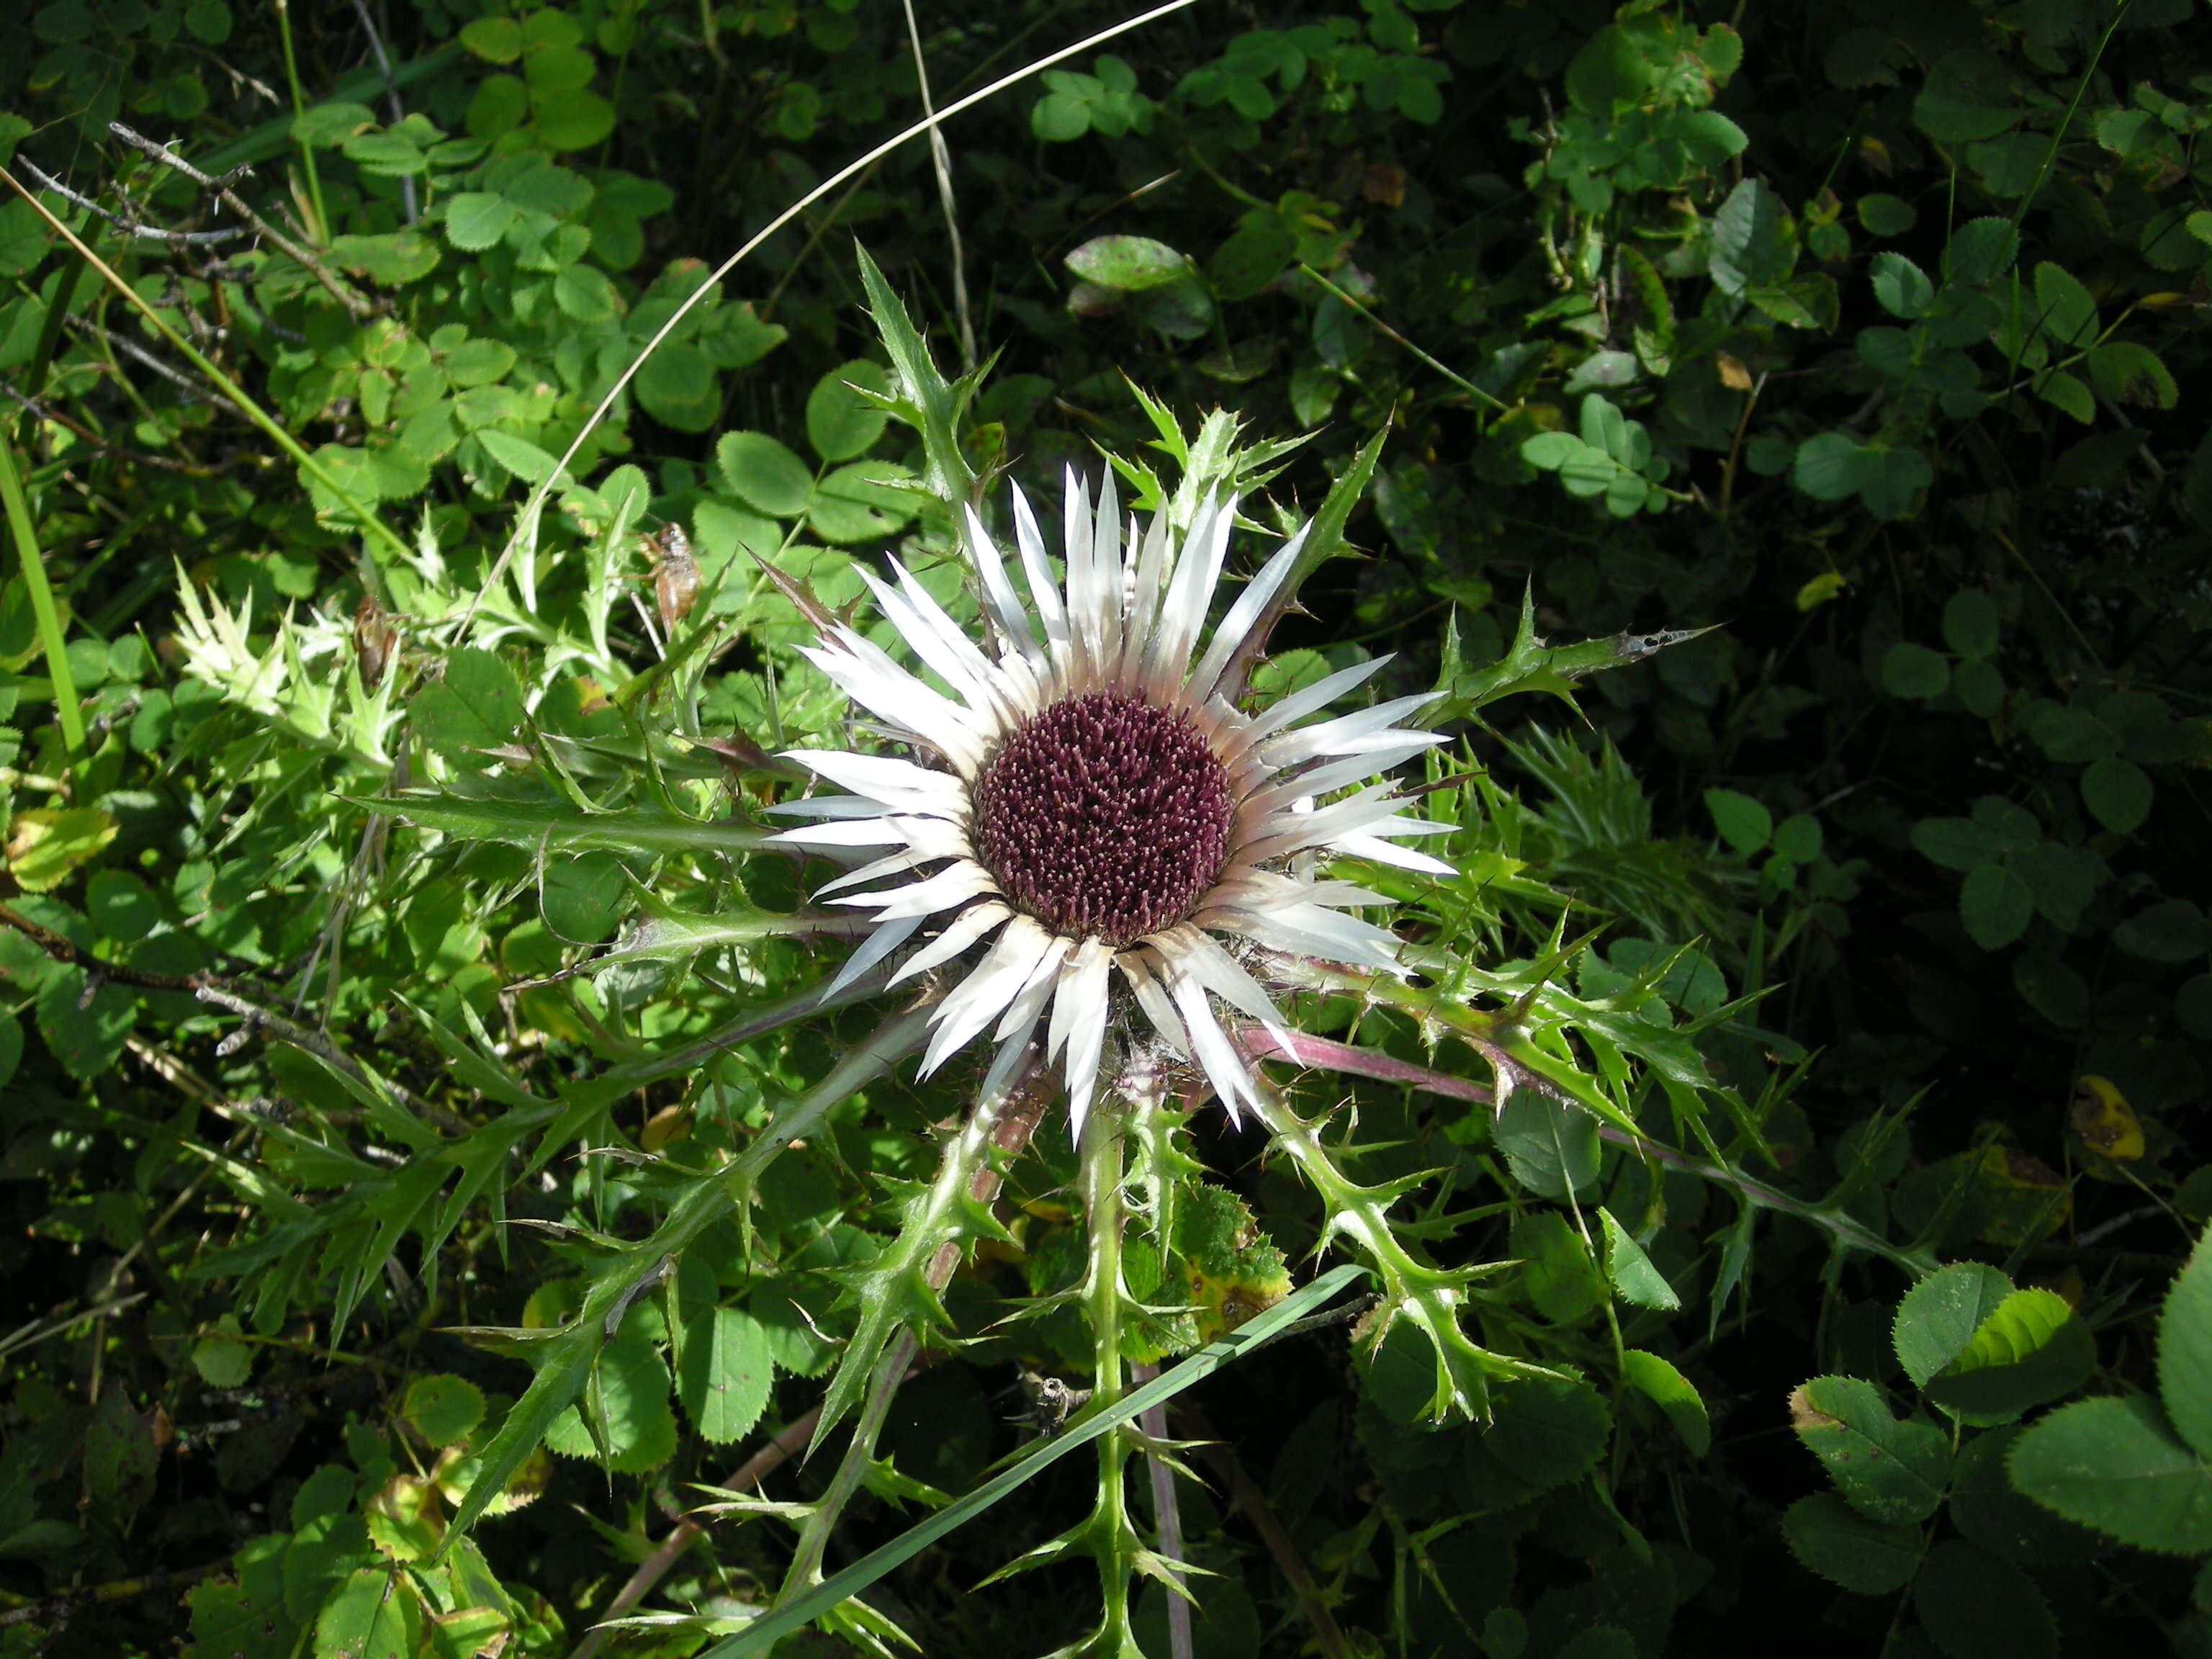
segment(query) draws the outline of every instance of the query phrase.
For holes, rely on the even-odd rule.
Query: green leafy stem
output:
[[[926,1036],[927,1010],[890,1022],[840,1062],[816,1088],[788,1104],[744,1154],[724,1168],[697,1179],[652,1235],[617,1252],[599,1273],[574,1321],[544,1340],[535,1376],[483,1453],[479,1473],[457,1508],[440,1553],[457,1541],[508,1482],[558,1415],[586,1387],[604,1343],[614,1335],[641,1284],[657,1280],[672,1257],[715,1222],[743,1209],[762,1171],[793,1142],[816,1132],[830,1110],[919,1047]]]
[[[1899,1247],[1880,1237],[1835,1206],[1808,1202],[1726,1165],[1710,1163],[1601,1121],[1596,1127],[1601,1139],[1655,1162],[1729,1189],[1751,1206],[1792,1216],[1825,1231],[1843,1244],[1892,1262],[1917,1279],[1934,1272],[1937,1264],[1926,1249]],[[1374,1051],[1299,1032],[1285,1032],[1288,1043],[1255,1025],[1240,1030],[1240,1046],[1255,1059],[1289,1060],[1304,1066],[1396,1083],[1454,1099],[1495,1107],[1493,1089]]]
[[[1337,1298],[1366,1271],[1348,1263],[1331,1270],[1230,1334],[1191,1355],[1108,1407],[1095,1407],[1056,1437],[1044,1439],[994,1479],[836,1574],[799,1599],[757,1620],[743,1632],[704,1651],[698,1659],[736,1659],[765,1651],[773,1644],[867,1588],[937,1541],[1024,1486],[1047,1467],[1167,1401],[1227,1364],[1244,1358],[1298,1321],[1316,1312]]]
[[[1373,1185],[1361,1185],[1345,1175],[1322,1141],[1319,1120],[1309,1121],[1292,1113],[1279,1091],[1263,1079],[1255,1080],[1256,1111],[1277,1147],[1290,1157],[1322,1199],[1327,1216],[1323,1237],[1343,1235],[1366,1254],[1383,1283],[1385,1307],[1373,1322],[1370,1341],[1379,1344],[1395,1317],[1407,1317],[1428,1337],[1437,1361],[1437,1386],[1429,1407],[1434,1417],[1455,1413],[1475,1421],[1487,1419],[1490,1380],[1556,1375],[1545,1368],[1484,1350],[1469,1339],[1458,1323],[1468,1280],[1502,1264],[1448,1270],[1419,1261],[1401,1244],[1387,1213],[1396,1200],[1428,1179],[1425,1172]]]

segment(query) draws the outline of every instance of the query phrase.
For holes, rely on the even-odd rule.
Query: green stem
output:
[[[1356,1183],[1340,1169],[1322,1141],[1318,1123],[1299,1119],[1269,1081],[1255,1078],[1256,1110],[1276,1149],[1290,1158],[1321,1198],[1326,1217],[1322,1237],[1340,1233],[1366,1254],[1384,1285],[1385,1310],[1374,1323],[1377,1343],[1395,1316],[1407,1317],[1426,1335],[1436,1356],[1437,1382],[1430,1411],[1439,1417],[1451,1412],[1475,1420],[1488,1417],[1488,1381],[1511,1376],[1553,1375],[1543,1368],[1483,1350],[1468,1337],[1457,1323],[1470,1278],[1485,1268],[1443,1270],[1415,1259],[1399,1241],[1387,1213],[1397,1200],[1426,1178],[1421,1175],[1370,1187]]]
[[[1081,1158],[1088,1257],[1081,1295],[1089,1317],[1095,1358],[1091,1410],[1109,1411],[1123,1399],[1122,1307],[1127,1293],[1122,1276],[1121,1255],[1125,1225],[1123,1121],[1120,1101],[1109,1100],[1094,1108],[1084,1127]],[[1090,1527],[1100,1570],[1103,1613],[1093,1650],[1109,1655],[1124,1654],[1134,1646],[1129,1622],[1129,1583],[1135,1542],[1127,1508],[1126,1467],[1130,1448],[1123,1434],[1112,1433],[1098,1440],[1098,1496]]]
[[[846,1451],[829,1486],[810,1512],[793,1559],[774,1606],[784,1607],[822,1583],[821,1566],[830,1535],[873,1460],[874,1448],[890,1405],[918,1351],[918,1342],[910,1329],[901,1329],[887,1347],[869,1378],[866,1398]]]
[[[1753,1206],[1790,1215],[1829,1233],[1841,1243],[1890,1261],[1918,1279],[1936,1267],[1925,1252],[1890,1243],[1838,1208],[1801,1199],[1726,1165],[1709,1163],[1644,1137],[1629,1134],[1601,1121],[1596,1126],[1600,1139],[1640,1157],[1726,1188]],[[1495,1105],[1494,1091],[1445,1073],[1332,1040],[1293,1033],[1287,1048],[1263,1030],[1250,1027],[1238,1034],[1241,1045],[1257,1058],[1285,1060],[1304,1066],[1369,1077],[1474,1103]]]
[[[67,657],[60,619],[46,573],[21,474],[16,465],[12,444],[0,435],[0,495],[18,552],[25,584],[32,605],[56,702],[57,714],[68,754],[76,757],[84,753],[85,732]]]
[[[1098,1438],[1118,1432],[1125,1422],[1182,1392],[1231,1360],[1249,1355],[1340,1296],[1362,1274],[1358,1267],[1340,1265],[1239,1328],[1180,1362],[1106,1412],[1086,1409],[1062,1433],[1038,1440],[1000,1474],[857,1562],[845,1567],[792,1606],[761,1616],[695,1659],[735,1659],[764,1652],[777,1641],[876,1583],[934,1543],[1019,1490],[1042,1470]]]
[[[1384,323],[1357,299],[1303,262],[1297,266],[1299,271],[1392,341],[1478,401],[1500,412],[1509,412],[1509,406],[1445,365]]]
[[[289,0],[274,0],[295,123],[305,112],[306,102],[297,66],[289,12]],[[296,137],[317,223],[310,228],[309,240],[319,243],[327,242],[331,228],[312,147]]]

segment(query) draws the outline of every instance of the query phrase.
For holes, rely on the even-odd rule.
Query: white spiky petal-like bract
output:
[[[1389,902],[1352,884],[1314,877],[1315,855],[1335,852],[1449,877],[1451,866],[1394,842],[1451,828],[1406,816],[1394,787],[1366,781],[1443,739],[1393,724],[1433,701],[1432,694],[1402,697],[1314,724],[1301,724],[1384,666],[1385,656],[1333,673],[1254,714],[1233,702],[1271,619],[1286,602],[1308,531],[1301,529],[1261,566],[1198,651],[1235,520],[1234,496],[1202,506],[1179,545],[1164,512],[1123,529],[1110,472],[1096,506],[1071,471],[1065,504],[1065,586],[1054,582],[1035,516],[1018,490],[1012,513],[1027,607],[972,507],[963,521],[990,650],[980,649],[902,564],[894,586],[862,572],[885,618],[952,695],[936,690],[848,625],[831,622],[805,655],[919,757],[796,750],[788,756],[846,792],[770,809],[815,820],[776,838],[798,848],[868,860],[821,890],[834,903],[873,909],[878,922],[832,985],[839,989],[926,933],[890,982],[926,973],[981,946],[981,957],[934,1007],[924,1074],[988,1030],[998,1047],[985,1090],[1005,1085],[1043,1022],[1048,1061],[1063,1057],[1073,1127],[1079,1133],[1097,1085],[1115,973],[1167,1044],[1199,1065],[1232,1115],[1255,1088],[1210,1000],[1274,1030],[1280,1013],[1223,937],[1305,957],[1387,968],[1396,962],[1395,936],[1344,911]]]

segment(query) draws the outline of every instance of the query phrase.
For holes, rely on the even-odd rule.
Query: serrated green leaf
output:
[[[396,1569],[360,1568],[351,1573],[336,1594],[322,1606],[315,1622],[315,1652],[319,1659],[414,1659],[422,1638],[422,1609],[408,1576]]]
[[[816,486],[806,508],[807,525],[824,541],[837,544],[888,540],[912,520],[924,503],[925,496],[908,485],[913,475],[901,465],[883,459],[852,462],[835,469]]]
[[[2191,1556],[2212,1550],[2212,1468],[2179,1437],[2166,1414],[2148,1396],[2094,1398],[2063,1406],[2023,1431],[2007,1464],[2016,1488],[2063,1516],[2144,1550]]]
[[[1911,1523],[1926,1520],[1940,1505],[1948,1480],[1950,1453],[1943,1434],[1932,1424],[1918,1419],[1896,1419],[1873,1384],[1852,1377],[1825,1376],[1801,1384],[1790,1398],[1792,1426],[1801,1441],[1817,1456],[1846,1502],[1871,1519],[1887,1523]]]
[[[1934,284],[1923,270],[1906,257],[1891,251],[1875,254],[1869,268],[1876,300],[1892,315],[1909,321],[1926,314],[1935,295]]]
[[[1079,278],[1117,291],[1142,292],[1187,278],[1194,267],[1188,256],[1154,239],[1128,234],[1114,234],[1091,239],[1066,254],[1063,264]]]
[[[2174,378],[2164,362],[2148,347],[2136,341],[2113,340],[2095,346],[2088,352],[2087,363],[2091,382],[2101,395],[2117,403],[2166,410],[2175,408],[2179,395]]]
[[[1510,1249],[1522,1261],[1522,1283],[1531,1303],[1542,1317],[1556,1323],[1574,1323],[1602,1304],[1607,1293],[1603,1276],[1566,1216],[1549,1210],[1527,1212],[1514,1218],[1510,1236]]]
[[[2090,764],[2082,774],[2080,787],[2084,804],[2102,826],[2122,835],[2140,828],[2148,817],[2154,793],[2150,776],[2132,761],[2108,756]]]
[[[1482,1446],[1516,1475],[1540,1492],[1578,1480],[1602,1458],[1611,1438],[1611,1414],[1601,1395],[1585,1383],[1552,1378],[1519,1378],[1492,1387],[1494,1416],[1481,1431]]]
[[[2039,1288],[2014,1291],[1996,1305],[1954,1358],[1922,1385],[1929,1399],[1968,1422],[1984,1425],[2008,1421],[2033,1407],[2060,1399],[2079,1389],[2095,1368],[2094,1340],[2069,1305],[2054,1292]]]
[[[1707,1409],[1698,1391],[1669,1361],[1643,1349],[1628,1349],[1623,1354],[1623,1375],[1628,1382],[1657,1404],[1692,1455],[1702,1458],[1711,1450],[1711,1427]]]
[[[1949,687],[1950,664],[1940,653],[1906,641],[1892,645],[1883,657],[1880,671],[1883,690],[1894,697],[1926,701],[1940,696]]]
[[[1766,848],[1772,834],[1773,822],[1770,811],[1756,799],[1729,789],[1711,788],[1705,791],[1705,800],[1721,839],[1736,852],[1747,856]]]
[[[765,1330],[750,1314],[738,1308],[708,1307],[684,1318],[678,1374],[679,1398],[686,1414],[702,1437],[713,1443],[726,1443],[744,1437],[757,1424],[768,1401],[774,1370]]]
[[[1914,1585],[1914,1603],[1924,1627],[1948,1659],[2051,1659],[2057,1649],[2057,1632],[2048,1607],[2033,1580],[2015,1566],[1973,1545],[1953,1539],[1938,1543],[1922,1564]]]
[[[2096,338],[2100,327],[2095,301],[2081,282],[2057,264],[2045,260],[2034,266],[2033,289],[2039,312],[2036,325],[2060,349],[2069,350],[2087,348]]]
[[[444,1447],[466,1438],[477,1429],[487,1406],[482,1390],[465,1378],[450,1374],[439,1374],[416,1378],[409,1387],[402,1403],[402,1416],[429,1446]]]
[[[1614,1290],[1623,1299],[1637,1306],[1663,1311],[1678,1310],[1681,1298],[1653,1265],[1645,1251],[1608,1211],[1601,1206],[1598,1212],[1604,1232],[1607,1268]]]
[[[1540,1197],[1560,1202],[1595,1180],[1601,1147],[1596,1121],[1586,1113],[1562,1104],[1532,1090],[1516,1091],[1498,1114],[1493,1128],[1493,1142],[1506,1159],[1514,1180]]]
[[[809,395],[805,410],[809,444],[823,461],[835,462],[850,461],[866,453],[879,440],[890,416],[880,403],[888,386],[883,368],[872,362],[859,360],[842,365],[819,378]],[[854,390],[857,386],[877,394],[873,401]]]
[[[1960,915],[1969,938],[1984,951],[1995,951],[2014,943],[2024,934],[2034,915],[2034,894],[2027,879],[2006,865],[1985,864],[1970,871],[1960,891]]]
[[[1921,1387],[1964,1352],[1979,1327],[2014,1290],[2011,1280],[1996,1269],[1980,1263],[1957,1263],[1945,1267],[1914,1285],[1900,1301],[1892,1322],[1892,1344],[1900,1365],[1915,1386]]]
[[[2174,1426],[2201,1457],[2212,1458],[2212,1231],[2200,1239],[2162,1306],[2158,1330],[2158,1373],[2161,1396]]]
[[[517,221],[520,210],[502,196],[487,192],[464,191],[454,196],[446,205],[445,220],[447,239],[457,250],[472,252],[483,252],[498,244]]]
[[[757,511],[775,518],[795,518],[805,511],[814,486],[813,474],[798,455],[775,439],[757,432],[741,431],[724,434],[716,443],[715,465],[724,489]]]
[[[1942,622],[1945,641],[1951,650],[1964,658],[1985,659],[1996,654],[2000,641],[2000,623],[1996,606],[1984,592],[1971,588],[1958,591],[1946,603]]]
[[[546,1446],[559,1455],[598,1460],[616,1472],[636,1473],[656,1468],[674,1454],[677,1438],[669,1370],[654,1345],[634,1319],[601,1352],[579,1400],[553,1417],[544,1437]]]
[[[1924,1540],[1917,1528],[1877,1522],[1859,1513],[1832,1492],[1803,1496],[1792,1504],[1783,1517],[1783,1535],[1792,1553],[1806,1567],[1844,1588],[1864,1595],[1889,1595],[1910,1583],[1918,1566]]]

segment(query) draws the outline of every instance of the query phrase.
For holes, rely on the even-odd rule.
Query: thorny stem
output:
[[[1105,1410],[1118,1403],[1125,1392],[1121,1346],[1123,1304],[1127,1294],[1122,1274],[1124,1143],[1122,1111],[1109,1103],[1092,1111],[1084,1127],[1080,1150],[1088,1254],[1081,1294],[1092,1337],[1094,1360],[1092,1409]],[[1095,1644],[1097,1650],[1119,1656],[1134,1645],[1129,1619],[1127,1563],[1123,1558],[1133,1537],[1124,1478],[1130,1446],[1121,1432],[1103,1434],[1098,1440],[1099,1477],[1097,1504],[1089,1524],[1093,1549],[1098,1556],[1103,1610]]]
[[[228,182],[234,174],[215,178],[173,153],[167,145],[159,143],[118,122],[110,122],[109,130],[122,141],[214,193],[221,202],[310,273],[358,321],[364,321],[390,307],[360,295],[342,283],[310,248],[277,229],[238,196]],[[312,179],[312,151],[307,152]],[[323,211],[318,200],[317,213],[320,218]]]
[[[914,1361],[919,1346],[911,1328],[902,1328],[889,1345],[869,1377],[866,1401],[855,1423],[849,1444],[829,1486],[812,1509],[775,1605],[783,1606],[822,1583],[821,1565],[830,1534],[872,1463],[876,1442],[899,1383]]]
[[[1458,1327],[1459,1310],[1467,1302],[1468,1270],[1443,1270],[1417,1261],[1401,1243],[1388,1216],[1389,1209],[1419,1178],[1362,1187],[1343,1174],[1322,1143],[1318,1124],[1298,1118],[1269,1080],[1255,1079],[1255,1110],[1276,1147],[1291,1158],[1321,1198],[1327,1215],[1324,1233],[1345,1235],[1367,1255],[1384,1285],[1384,1304],[1374,1323],[1377,1340],[1392,1319],[1401,1313],[1423,1331],[1431,1343],[1437,1365],[1437,1389],[1431,1405],[1433,1412],[1453,1411],[1474,1420],[1486,1418],[1489,1378],[1552,1374],[1542,1368],[1489,1352],[1474,1344]]]
[[[1179,1157],[1173,1139],[1181,1115],[1165,1110],[1170,1076],[1166,1066],[1133,1055],[1117,1080],[1116,1091],[1128,1104],[1127,1134],[1135,1146],[1134,1180],[1149,1192],[1146,1202],[1128,1207],[1149,1211],[1150,1230],[1164,1254],[1175,1237],[1174,1199]],[[1190,1603],[1182,1590],[1187,1577],[1176,1565],[1185,1558],[1174,1468],[1164,1454],[1152,1450],[1146,1456],[1153,1498],[1156,1535],[1173,1592],[1165,1600],[1171,1659],[1192,1659],[1194,1649]],[[1156,1445],[1165,1445],[1170,1434],[1164,1406],[1148,1409],[1139,1419],[1142,1432]],[[1156,1364],[1133,1365],[1132,1378],[1141,1385],[1158,1375]]]
[[[1727,1188],[1751,1205],[1794,1217],[1829,1233],[1840,1243],[1891,1261],[1918,1279],[1933,1269],[1923,1253],[1893,1245],[1836,1207],[1811,1203],[1728,1166],[1709,1163],[1651,1139],[1632,1136],[1601,1121],[1595,1125],[1600,1139],[1656,1163]],[[1237,1035],[1242,1048],[1255,1058],[1288,1060],[1305,1066],[1376,1079],[1475,1103],[1494,1104],[1494,1091],[1486,1086],[1369,1050],[1298,1032],[1288,1033],[1288,1048],[1261,1029],[1249,1026]]]
[[[24,157],[17,156],[16,162],[43,189],[86,210],[134,240],[158,241],[174,246],[206,245],[233,240],[256,234],[251,226],[241,225],[203,231],[175,231],[147,225],[132,217],[113,212],[72,189]]]
[[[706,1528],[703,1522],[688,1516],[677,1525],[624,1583],[571,1655],[571,1659],[592,1659],[609,1638],[609,1622],[621,1617],[641,1601]],[[753,1487],[802,1449],[811,1432],[820,1408],[817,1406],[793,1419],[720,1484],[726,1490],[742,1492]]]
[[[967,1121],[946,1146],[932,1190],[880,1263],[885,1279],[895,1280],[901,1272],[900,1256],[927,1260],[921,1275],[932,1296],[948,1284],[963,1255],[958,1236],[945,1237],[955,1225],[963,1198],[985,1205],[995,1197],[1004,1177],[989,1156],[994,1150],[1010,1158],[1028,1142],[1048,1099],[1048,1091],[1035,1087],[1033,1072],[1018,1078],[1008,1091],[979,1098]],[[876,1441],[898,1388],[914,1364],[920,1344],[910,1323],[889,1341],[867,1379],[866,1401],[839,1468],[809,1517],[775,1604],[781,1607],[822,1583],[821,1566],[830,1534],[872,1463]]]

